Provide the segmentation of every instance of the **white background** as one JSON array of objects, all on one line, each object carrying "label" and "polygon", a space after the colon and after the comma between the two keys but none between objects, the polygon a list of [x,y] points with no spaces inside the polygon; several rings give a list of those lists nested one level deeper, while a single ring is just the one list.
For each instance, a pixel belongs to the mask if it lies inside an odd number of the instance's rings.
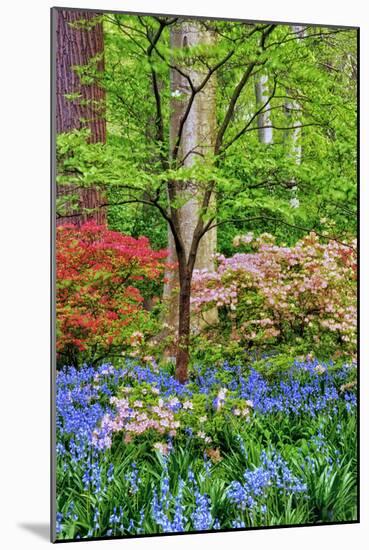
[{"label": "white background", "polygon": [[[46,0],[8,1],[1,8],[0,120],[1,152],[0,220],[1,224],[1,299],[0,304],[1,336],[0,367],[1,371],[0,466],[0,543],[4,549],[18,548],[37,549],[48,544],[49,496],[49,175],[49,9],[53,4]],[[362,332],[361,390],[362,412],[361,524],[312,528],[298,528],[266,531],[93,542],[95,548],[162,549],[191,547],[195,550],[205,546],[268,549],[329,549],[366,548],[369,540],[369,481],[368,379],[369,305],[367,288],[369,277],[368,220],[369,208],[368,178],[369,20],[365,1],[317,0],[265,0],[258,2],[248,2],[205,0],[138,0],[134,1],[94,0],[64,0],[66,6],[245,18],[296,22],[361,25],[361,111],[362,115],[361,236],[362,241],[361,260],[362,281],[361,288]]]}]

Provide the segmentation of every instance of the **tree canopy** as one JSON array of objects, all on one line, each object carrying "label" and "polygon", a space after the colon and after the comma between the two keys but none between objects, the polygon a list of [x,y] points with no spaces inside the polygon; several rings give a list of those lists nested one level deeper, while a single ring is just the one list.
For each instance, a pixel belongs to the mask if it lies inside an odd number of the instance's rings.
[{"label": "tree canopy", "polygon": [[[215,34],[216,40],[213,45],[173,49],[170,45],[170,29],[182,21],[178,18],[108,14],[103,16],[105,37],[105,71],[98,71],[99,58],[94,58],[86,65],[77,67],[80,76],[86,83],[98,79],[107,91],[107,109],[108,139],[105,145],[88,146],[79,132],[60,137],[61,153],[65,151],[66,177],[59,171],[59,182],[72,183],[71,171],[79,169],[74,177],[79,186],[95,184],[109,188],[109,220],[113,227],[139,234],[149,221],[158,244],[165,245],[166,237],[163,221],[151,212],[144,221],[142,204],[121,202],[145,198],[150,202],[157,197],[158,205],[167,209],[166,182],[175,177],[176,181],[194,179],[200,184],[216,181],[218,223],[234,218],[246,220],[220,226],[218,232],[221,249],[226,252],[231,234],[240,229],[275,228],[281,239],[289,239],[292,232],[283,230],[282,221],[323,232],[328,230],[327,224],[335,222],[337,228],[330,228],[329,234],[334,236],[341,229],[354,232],[356,213],[356,32],[352,30],[306,26],[303,39],[294,33],[289,26],[201,20],[199,25]],[[217,80],[217,141],[215,151],[208,151],[209,162],[201,162],[185,167],[170,157],[169,131],[171,103],[189,100],[180,90],[170,90],[170,69],[191,65],[207,76],[214,70]],[[274,138],[273,144],[266,146],[258,141],[257,112],[267,106],[256,107],[253,80],[261,73],[268,73],[269,101]],[[301,128],[302,161],[299,166],[287,152],[293,128],[298,124]],[[298,101],[299,111],[286,116],[286,102],[292,99]],[[73,149],[73,158],[67,153]],[[209,161],[215,155],[216,162]]]}]

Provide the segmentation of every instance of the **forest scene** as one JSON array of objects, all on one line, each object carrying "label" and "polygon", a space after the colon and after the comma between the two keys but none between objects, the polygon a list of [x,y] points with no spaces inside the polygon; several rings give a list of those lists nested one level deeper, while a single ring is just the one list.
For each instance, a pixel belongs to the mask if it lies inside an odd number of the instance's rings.
[{"label": "forest scene", "polygon": [[357,29],[336,27],[100,12],[53,8],[56,201],[56,391],[56,488],[55,539],[62,540],[210,531],[357,521],[357,50]]}]

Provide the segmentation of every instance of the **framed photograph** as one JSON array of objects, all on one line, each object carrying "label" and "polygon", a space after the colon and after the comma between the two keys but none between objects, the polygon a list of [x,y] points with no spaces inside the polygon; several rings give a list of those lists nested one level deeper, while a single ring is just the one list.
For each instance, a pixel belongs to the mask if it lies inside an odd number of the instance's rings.
[{"label": "framed photograph", "polygon": [[351,523],[359,522],[358,463],[357,269],[359,28],[307,23],[204,18],[170,14],[146,14],[58,7],[51,10],[52,49],[52,351],[52,449],[51,527],[53,542]]}]

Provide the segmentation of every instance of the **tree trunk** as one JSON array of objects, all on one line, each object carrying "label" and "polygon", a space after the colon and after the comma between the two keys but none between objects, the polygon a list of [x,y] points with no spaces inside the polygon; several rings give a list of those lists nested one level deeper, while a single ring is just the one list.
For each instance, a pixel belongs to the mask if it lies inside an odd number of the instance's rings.
[{"label": "tree trunk", "polygon": [[[184,126],[177,158],[178,165],[191,166],[197,161],[205,161],[205,157],[211,157],[214,151],[216,126],[216,78],[214,73],[203,90],[196,95]],[[186,202],[178,210],[179,225],[187,259],[191,245],[195,227],[199,217],[199,205],[204,197],[196,182],[177,183],[176,195]],[[179,127],[191,96],[191,90],[188,80],[176,70],[171,69],[171,96],[170,141],[171,151],[175,146]],[[213,43],[214,37],[212,31],[204,30],[195,21],[187,21],[171,28],[171,47],[175,49]],[[176,330],[180,328],[181,291],[178,273],[169,270],[166,275],[167,281],[164,290],[164,299],[168,308],[168,312],[166,320],[169,326]],[[214,255],[216,251],[216,228],[206,234],[200,242],[197,254],[195,269],[203,269],[214,270]],[[181,70],[190,77],[195,86],[202,82],[208,71],[196,69],[184,65]],[[169,264],[178,261],[172,232],[168,227]],[[217,319],[217,310],[215,309],[207,313],[204,323],[215,323]],[[200,329],[201,323],[191,322],[192,328],[196,330]],[[211,210],[215,211],[215,199],[213,195],[210,206]]]},{"label": "tree trunk", "polygon": [[[87,11],[57,10],[56,45],[56,130],[58,134],[64,132],[86,128],[90,130],[89,142],[93,143],[106,142],[105,97],[105,91],[98,83],[84,84],[73,67],[86,65],[91,62],[91,58],[97,58],[95,68],[101,73],[104,69],[103,55],[104,51],[103,28],[98,14]],[[91,187],[77,191],[79,199],[79,207],[74,211],[70,209],[67,216],[57,218],[57,226],[66,223],[74,223],[79,225],[88,219],[100,224],[106,224],[106,214],[104,208],[98,208],[104,201],[101,191],[97,188]],[[75,189],[57,187],[57,197],[66,196],[71,193],[76,194]],[[92,213],[86,214],[83,209],[95,209]],[[73,99],[67,99],[68,94],[73,94]]]},{"label": "tree trunk", "polygon": [[259,114],[257,118],[258,130],[258,134],[260,143],[267,144],[273,143],[273,129],[270,127],[272,123],[270,113],[270,105],[268,100],[269,96],[268,83],[268,76],[265,74],[260,76],[256,76],[255,85],[255,92],[257,109],[261,108],[262,106],[266,104],[264,110]]},{"label": "tree trunk", "polygon": [[179,382],[184,383],[187,381],[188,377],[189,355],[190,333],[190,307],[191,285],[191,274],[187,272],[180,282],[179,305],[178,345],[176,359],[176,378]]},{"label": "tree trunk", "polygon": [[[287,117],[294,128],[294,130],[288,132],[286,138],[288,142],[289,150],[288,154],[294,159],[297,165],[301,164],[302,155],[301,136],[301,128],[298,127],[301,125],[300,117],[293,113],[297,112],[302,108],[297,100],[290,100],[285,103],[285,110]],[[296,25],[291,27],[293,32],[300,38],[304,38],[306,30],[304,26]]]}]

